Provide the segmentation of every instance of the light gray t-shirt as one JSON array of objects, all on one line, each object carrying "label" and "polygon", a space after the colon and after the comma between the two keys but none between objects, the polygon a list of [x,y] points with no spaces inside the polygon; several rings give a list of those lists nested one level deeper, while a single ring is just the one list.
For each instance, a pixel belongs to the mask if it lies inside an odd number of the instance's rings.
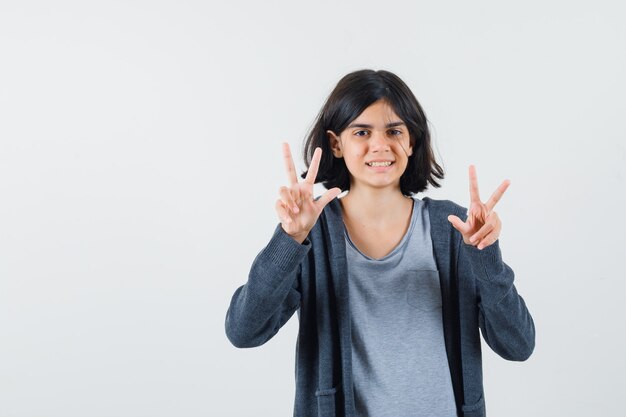
[{"label": "light gray t-shirt", "polygon": [[370,258],[359,251],[345,232],[348,267],[350,310],[352,326],[352,357],[356,410],[359,417],[435,416],[442,417],[455,417],[457,414],[444,341],[441,296],[439,278],[433,254],[428,213],[421,200],[414,198],[413,210],[408,231],[392,252],[380,259]]}]

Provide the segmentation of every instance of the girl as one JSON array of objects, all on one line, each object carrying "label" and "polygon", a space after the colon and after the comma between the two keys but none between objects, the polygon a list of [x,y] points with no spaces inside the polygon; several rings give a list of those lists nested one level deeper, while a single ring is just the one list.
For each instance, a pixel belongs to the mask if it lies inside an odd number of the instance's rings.
[{"label": "girl", "polygon": [[[299,183],[288,144],[283,144],[283,155],[290,185],[280,187],[276,210],[280,220],[267,246],[254,259],[247,283],[236,290],[226,316],[226,334],[236,347],[254,347],[267,342],[297,310],[299,325],[296,365],[296,392],[294,416],[485,416],[479,329],[488,345],[505,360],[527,360],[534,348],[534,323],[521,296],[515,291],[513,271],[502,260],[498,239],[502,225],[494,209],[510,182],[504,181],[485,204],[481,201],[474,166],[469,167],[470,197],[469,211],[451,201],[414,198],[430,185],[437,187],[445,175],[433,156],[426,116],[413,94],[401,79],[387,71],[360,70],[343,76],[325,103],[307,139],[304,156],[308,169]],[[320,181],[329,191],[313,199],[313,184]]]}]

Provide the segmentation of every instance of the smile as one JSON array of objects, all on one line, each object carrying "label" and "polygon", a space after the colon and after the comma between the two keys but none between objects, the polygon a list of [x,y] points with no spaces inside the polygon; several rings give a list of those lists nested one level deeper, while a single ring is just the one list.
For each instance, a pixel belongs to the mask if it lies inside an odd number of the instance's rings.
[{"label": "smile", "polygon": [[365,164],[371,167],[387,167],[393,164],[395,162],[390,161],[386,161],[388,162],[375,162],[367,163]]}]

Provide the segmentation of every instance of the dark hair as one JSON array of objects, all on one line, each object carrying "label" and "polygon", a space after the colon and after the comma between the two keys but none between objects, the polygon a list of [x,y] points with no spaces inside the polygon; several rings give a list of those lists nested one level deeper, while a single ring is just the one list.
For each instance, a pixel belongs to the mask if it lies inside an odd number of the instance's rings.
[{"label": "dark hair", "polygon": [[315,120],[314,124],[306,138],[304,157],[307,169],[301,176],[305,178],[316,147],[322,147],[322,155],[315,183],[322,182],[325,188],[339,187],[343,191],[350,189],[350,175],[343,158],[336,158],[332,152],[327,132],[329,129],[338,135],[369,106],[380,99],[384,99],[407,126],[414,153],[409,157],[406,169],[400,179],[401,192],[407,196],[426,190],[429,184],[435,187],[441,187],[437,179],[443,179],[444,175],[442,167],[436,163],[431,146],[430,135],[425,114],[414,95],[405,83],[393,73],[382,70],[377,71],[366,69],[347,74],[338,83],[327,99]]}]

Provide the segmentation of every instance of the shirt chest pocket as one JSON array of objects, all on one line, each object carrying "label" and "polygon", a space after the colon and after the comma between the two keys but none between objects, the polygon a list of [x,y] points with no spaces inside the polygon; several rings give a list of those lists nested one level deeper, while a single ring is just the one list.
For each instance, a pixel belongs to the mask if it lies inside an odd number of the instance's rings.
[{"label": "shirt chest pocket", "polygon": [[406,295],[406,300],[408,304],[422,311],[432,311],[440,309],[442,305],[441,288],[438,270],[409,270],[405,279]]}]

